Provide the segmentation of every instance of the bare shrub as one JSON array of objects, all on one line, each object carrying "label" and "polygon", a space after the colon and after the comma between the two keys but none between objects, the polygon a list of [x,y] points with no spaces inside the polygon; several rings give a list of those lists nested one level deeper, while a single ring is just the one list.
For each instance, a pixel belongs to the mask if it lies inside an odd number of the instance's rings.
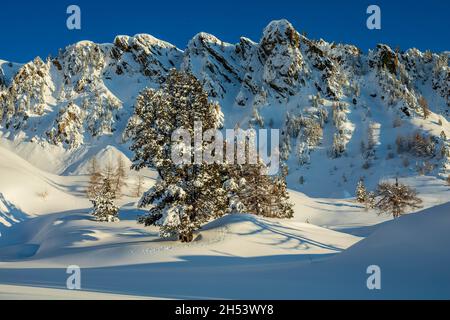
[{"label": "bare shrub", "polygon": [[44,200],[46,200],[48,196],[49,192],[48,194],[48,191],[45,191],[41,192],[37,192],[36,195],[40,198]]},{"label": "bare shrub", "polygon": [[411,136],[403,136],[399,135],[396,140],[397,150],[400,153],[409,153],[414,155],[418,157],[427,157],[434,156],[435,154],[436,145],[431,136],[423,134],[418,132]]},{"label": "bare shrub", "polygon": [[392,214],[394,218],[397,218],[404,214],[408,208],[414,209],[419,208],[422,201],[421,199],[417,197],[417,192],[412,188],[398,182],[397,178],[394,184],[386,182],[379,183],[377,189],[376,194],[379,198],[375,205],[375,207],[379,210],[379,214],[384,213],[388,214]]}]

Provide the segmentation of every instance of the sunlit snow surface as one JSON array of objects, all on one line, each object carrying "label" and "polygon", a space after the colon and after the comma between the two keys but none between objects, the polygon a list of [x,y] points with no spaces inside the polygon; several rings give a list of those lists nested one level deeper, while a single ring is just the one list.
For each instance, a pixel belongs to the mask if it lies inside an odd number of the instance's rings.
[{"label": "sunlit snow surface", "polygon": [[[37,93],[25,117],[20,113],[7,128],[5,121],[0,122],[0,298],[20,299],[29,298],[105,299],[120,298],[234,298],[238,299],[353,298],[373,299],[392,298],[450,298],[450,188],[445,181],[449,173],[449,160],[437,156],[424,159],[396,152],[397,135],[411,135],[419,131],[439,137],[442,131],[450,138],[448,107],[448,64],[436,67],[443,56],[425,54],[415,49],[405,51],[399,60],[403,74],[391,74],[379,66],[384,54],[394,51],[384,45],[362,54],[353,46],[310,40],[294,32],[287,20],[270,22],[258,42],[242,37],[237,44],[226,43],[209,34],[199,32],[183,50],[148,35],[118,36],[112,44],[96,44],[86,41],[69,46],[54,60],[37,60],[24,65],[0,60],[0,81],[10,89],[16,74],[23,72],[14,84],[13,97],[18,104],[31,89]],[[146,212],[135,207],[138,199],[133,196],[138,173],[144,177],[145,189],[153,185],[156,177],[153,171],[129,172],[125,194],[119,201],[121,222],[115,223],[96,223],[89,214],[91,204],[85,196],[90,158],[95,156],[102,167],[121,157],[128,167],[133,156],[123,135],[137,95],[145,87],[157,88],[172,67],[191,72],[199,79],[212,99],[220,102],[225,118],[225,128],[246,127],[254,116],[254,105],[267,129],[273,128],[285,133],[286,115],[312,117],[315,111],[312,98],[320,92],[320,107],[329,113],[320,143],[311,150],[309,163],[300,165],[296,154],[297,138],[290,138],[289,173],[287,179],[295,214],[291,220],[268,219],[247,215],[229,215],[205,225],[189,244],[159,238],[158,229],[137,224],[136,217]],[[371,210],[367,211],[353,200],[356,184],[363,177],[368,190],[374,190],[379,180],[396,178],[415,188],[424,202],[423,209],[394,221]],[[52,142],[47,133],[58,126],[57,118],[70,102],[81,107],[87,100],[87,106],[81,126],[69,126],[69,142]],[[346,152],[336,160],[329,155],[336,129],[331,117],[336,100],[345,105],[345,120],[342,124],[346,145]],[[109,99],[114,103],[110,125],[94,137],[89,131],[88,120],[96,117],[95,106]],[[82,270],[81,292],[68,291],[66,267],[77,264]],[[367,290],[367,270],[371,264],[381,267],[381,290]],[[409,107],[411,118],[401,111],[408,99],[413,105],[420,95],[427,99],[431,113],[423,120],[420,109]],[[373,127],[374,153],[369,167],[362,169],[366,160],[361,151],[361,142],[367,143],[369,126]],[[430,172],[419,176],[418,169],[426,160],[435,165]],[[404,93],[403,99],[389,100],[393,88]],[[45,105],[41,113],[35,112],[36,103]],[[336,98],[326,94],[329,88]],[[400,117],[401,126],[393,126]],[[449,140],[440,139],[448,146]]]},{"label": "sunlit snow surface", "polygon": [[[145,297],[152,298],[365,298],[449,298],[450,278],[448,271],[450,260],[449,242],[450,208],[448,204],[435,206],[449,199],[449,188],[435,178],[421,177],[409,180],[409,184],[415,185],[429,209],[392,221],[371,211],[367,212],[352,200],[325,198],[311,198],[293,190],[290,197],[295,204],[295,217],[290,220],[268,219],[247,215],[229,215],[208,224],[197,234],[194,242],[188,244],[159,239],[157,228],[147,228],[135,222],[136,215],[144,213],[135,207],[136,198],[125,196],[121,201],[120,223],[96,223],[88,213],[89,204],[81,190],[87,182],[87,175],[59,176],[42,171],[1,146],[0,193],[0,297],[14,299],[35,298],[100,299]],[[70,265],[79,265],[82,272],[82,290],[90,292],[84,296],[82,292],[73,293],[66,290],[66,268]],[[374,264],[380,266],[382,271],[382,291],[369,291],[366,286],[366,267]],[[146,174],[146,184],[150,187],[154,178],[151,171]],[[46,199],[37,194],[47,191]]]}]

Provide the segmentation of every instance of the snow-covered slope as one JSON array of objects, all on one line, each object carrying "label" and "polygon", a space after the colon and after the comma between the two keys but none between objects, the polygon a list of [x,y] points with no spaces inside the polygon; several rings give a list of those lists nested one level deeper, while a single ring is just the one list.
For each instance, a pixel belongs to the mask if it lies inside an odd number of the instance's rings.
[{"label": "snow-covered slope", "polygon": [[21,64],[14,63],[5,61],[0,59],[0,88],[5,89],[3,88],[7,86],[11,83],[10,82],[14,76],[22,66]]},{"label": "snow-covered slope", "polygon": [[[258,42],[242,37],[237,44],[226,43],[214,36],[203,32],[196,35],[183,50],[149,35],[117,36],[110,45],[84,41],[68,46],[55,57],[37,58],[23,65],[0,60],[0,292],[0,298],[127,298],[131,297],[178,298],[450,298],[449,211],[450,189],[445,180],[449,174],[449,143],[450,73],[447,53],[393,50],[383,43],[366,53],[351,45],[309,39],[299,34],[287,20],[272,21],[264,30]],[[98,223],[88,213],[92,204],[85,197],[90,161],[95,156],[99,167],[104,168],[121,158],[129,167],[131,155],[125,131],[136,97],[144,87],[159,87],[172,67],[190,72],[200,79],[211,98],[220,102],[225,116],[225,127],[277,128],[281,130],[281,155],[289,166],[288,184],[295,214],[291,220],[271,219],[247,215],[227,215],[206,225],[196,233],[192,244],[160,239],[156,228],[138,225],[135,218],[144,212],[136,207],[136,175],[144,176],[144,190],[154,184],[156,173],[150,170],[128,172],[122,198],[118,200],[120,223]],[[363,178],[368,189],[373,189],[379,181],[394,176],[416,189],[423,200],[423,210],[394,221],[362,206],[352,199],[357,181]],[[67,277],[66,267],[72,264],[82,267],[82,289],[93,292],[87,295],[64,291]],[[366,286],[368,265],[379,265],[382,273],[382,291],[369,291]]]},{"label": "snow-covered slope", "polygon": [[[257,269],[263,270],[287,263],[283,259],[277,260],[278,255],[286,256],[288,260],[296,260],[297,254],[302,263],[337,253],[359,241],[360,237],[320,227],[306,222],[302,214],[292,220],[267,219],[246,215],[234,215],[226,216],[207,225],[197,234],[194,242],[185,244],[175,241],[161,241],[157,228],[147,228],[136,223],[136,215],[144,213],[135,207],[136,198],[126,196],[119,200],[121,222],[115,223],[102,223],[94,221],[88,213],[90,205],[81,192],[89,179],[87,175],[58,176],[43,172],[8,150],[0,147],[0,156],[2,160],[0,167],[0,189],[4,194],[0,199],[0,284],[8,293],[7,298],[29,298],[33,297],[52,298],[58,297],[65,286],[65,268],[71,264],[79,265],[83,271],[83,288],[89,291],[118,293],[149,296],[145,285],[139,290],[133,283],[130,287],[124,281],[134,281],[138,278],[127,276],[98,282],[90,280],[90,272],[96,270],[113,270],[124,267],[125,273],[134,272],[146,264],[149,272],[163,264],[182,263],[170,277],[181,277],[180,271],[185,272],[183,265],[193,257],[194,269],[210,274],[236,268],[233,272]],[[212,292],[167,292],[156,290],[155,298],[174,298],[212,296]],[[100,164],[109,162],[109,154],[116,155],[117,151],[108,147],[99,159]],[[51,290],[36,289],[29,291],[17,286],[29,286],[30,282],[39,287],[51,287]],[[262,259],[259,267],[253,263],[236,266],[247,259],[252,260]],[[369,213],[367,223],[383,221],[373,213]],[[96,292],[83,297],[114,298]],[[321,207],[320,203],[304,196],[304,205],[314,203]],[[76,298],[82,295],[63,293],[68,298]],[[48,193],[44,197],[36,193],[43,190]],[[106,283],[113,283],[113,288],[104,287]],[[93,276],[97,280],[103,277]],[[146,181],[151,184],[151,178]]]},{"label": "snow-covered slope", "polygon": [[[385,299],[450,299],[450,252],[448,248],[450,237],[448,230],[450,226],[450,203],[438,206],[379,225],[375,232],[365,239],[350,248],[341,254],[337,255],[326,261],[298,269],[298,280],[301,284],[299,297],[322,298]],[[367,290],[366,281],[369,275],[365,272],[370,265],[379,265],[381,272],[381,290]],[[319,292],[315,286],[316,281],[327,284]]]},{"label": "snow-covered slope", "polygon": [[[379,216],[351,200],[324,198],[311,198],[300,192],[290,191],[295,211],[294,219],[271,219],[242,214],[225,216],[206,225],[196,234],[193,243],[186,243],[160,239],[157,228],[138,225],[135,218],[144,212],[136,208],[137,199],[132,195],[134,176],[130,171],[123,197],[118,201],[121,221],[116,223],[96,222],[88,213],[91,205],[83,194],[88,179],[83,170],[73,175],[56,175],[40,170],[8,149],[0,146],[0,284],[1,298],[16,299],[34,298],[57,299],[99,298],[104,299],[143,297],[150,298],[366,298],[449,298],[450,283],[447,271],[450,258],[448,252],[449,204],[435,206],[449,200],[450,189],[434,177],[413,178],[407,183],[417,188],[424,199],[424,206],[430,208],[395,221],[386,216]],[[366,267],[377,263],[382,269],[382,291],[375,293],[366,289]],[[69,292],[65,290],[67,276],[66,269],[70,264],[82,267],[82,292]],[[99,165],[105,165],[122,154],[111,145],[98,154]],[[152,186],[155,176],[153,172],[145,171],[146,187]],[[407,283],[413,278],[417,286]]]},{"label": "snow-covered slope", "polygon": [[[6,148],[0,146],[0,232],[7,232],[8,228],[17,223],[39,216],[60,212],[77,210],[89,208],[91,205],[86,196],[85,192],[88,181],[88,176],[85,171],[80,172],[76,175],[62,176],[43,171]],[[103,168],[117,160],[117,156],[124,156],[113,147],[109,146],[100,153],[97,158],[99,167]],[[128,186],[121,201],[125,204],[136,199],[133,194],[137,177],[137,172],[129,171],[127,181]],[[146,180],[143,187],[149,187],[154,181],[155,173],[148,169],[140,173]],[[40,153],[45,160],[48,155]],[[36,160],[40,154],[35,154]],[[82,170],[87,170],[83,166]]]},{"label": "snow-covered slope", "polygon": [[[386,298],[449,298],[450,289],[448,237],[449,203],[374,226],[373,223],[381,222],[374,213],[354,208],[354,215],[360,214],[359,223],[349,228],[359,230],[363,226],[370,230],[366,239],[303,222],[301,213],[292,220],[269,219],[246,215],[228,215],[207,225],[197,234],[194,242],[186,244],[175,241],[160,241],[157,229],[138,226],[134,220],[135,210],[122,207],[120,223],[96,223],[83,209],[38,216],[14,225],[8,229],[0,239],[0,281],[9,298],[60,298],[62,293],[68,299],[80,297],[111,299],[115,296],[102,296],[101,292],[156,298],[217,298],[245,299],[348,298],[377,299]],[[339,218],[338,208],[350,204],[340,201],[324,202],[304,197],[302,205],[311,206],[322,213],[322,219],[329,218],[327,224],[347,225],[353,220],[350,213]],[[67,276],[65,272],[68,264],[82,267],[82,292],[71,294],[54,289],[64,290]],[[366,268],[371,265],[380,265],[382,289],[378,291],[368,291]],[[30,285],[41,289],[25,290]]]},{"label": "snow-covered slope", "polygon": [[[32,216],[60,211],[68,207],[81,208],[89,202],[81,196],[83,192],[82,188],[83,184],[79,185],[79,190],[69,190],[76,184],[80,182],[79,177],[63,177],[51,174],[40,170],[31,164],[7,149],[0,147],[0,203],[0,207],[2,212],[6,211],[22,212]],[[74,196],[78,193],[80,197]]]},{"label": "snow-covered slope", "polygon": [[[448,158],[450,70],[448,64],[448,51],[440,54],[415,50],[395,51],[382,44],[365,54],[355,46],[308,39],[298,33],[287,20],[272,21],[263,31],[258,43],[242,36],[237,44],[226,43],[208,33],[198,33],[188,44],[184,51],[149,35],[117,36],[111,44],[100,44],[84,41],[67,47],[56,56],[45,59],[37,58],[27,64],[21,65],[0,61],[0,135],[13,151],[47,171],[68,174],[78,172],[88,159],[110,144],[130,158],[124,130],[133,109],[135,98],[144,87],[159,87],[172,67],[191,72],[200,79],[211,98],[221,103],[227,128],[250,126],[281,129],[282,157],[290,164],[289,187],[306,193],[311,196],[351,196],[357,181],[363,177],[371,189],[380,179],[396,175],[408,177],[424,174],[446,179],[448,172]],[[413,137],[417,132],[432,140],[433,148],[428,154],[415,154],[409,150],[398,150],[397,140],[398,136]],[[41,155],[35,162],[36,150],[58,154],[58,160],[42,161]],[[425,97],[431,112],[425,119],[418,99]],[[316,183],[325,173],[326,184]]]}]

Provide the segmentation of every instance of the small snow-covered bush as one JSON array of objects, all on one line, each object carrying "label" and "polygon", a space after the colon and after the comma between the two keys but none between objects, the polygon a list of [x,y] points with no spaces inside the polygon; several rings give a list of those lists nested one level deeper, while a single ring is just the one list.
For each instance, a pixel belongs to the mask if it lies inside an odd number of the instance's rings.
[{"label": "small snow-covered bush", "polygon": [[119,209],[114,203],[115,195],[109,179],[105,178],[101,186],[97,192],[95,196],[91,201],[93,204],[93,208],[92,213],[97,221],[106,222],[115,222],[119,221],[118,214]]},{"label": "small snow-covered bush", "polygon": [[359,181],[357,185],[356,192],[356,201],[365,205],[365,209],[367,210],[375,207],[375,193],[373,192],[369,192],[366,188],[364,184],[362,179]]},{"label": "small snow-covered bush", "polygon": [[335,133],[333,137],[333,143],[329,152],[329,155],[333,158],[337,158],[341,156],[345,151],[345,139],[343,135],[339,133]]},{"label": "small snow-covered bush", "polygon": [[364,203],[366,199],[367,195],[367,191],[362,179],[360,180],[359,180],[357,185],[355,195],[356,193],[356,198],[357,202],[362,203]]}]

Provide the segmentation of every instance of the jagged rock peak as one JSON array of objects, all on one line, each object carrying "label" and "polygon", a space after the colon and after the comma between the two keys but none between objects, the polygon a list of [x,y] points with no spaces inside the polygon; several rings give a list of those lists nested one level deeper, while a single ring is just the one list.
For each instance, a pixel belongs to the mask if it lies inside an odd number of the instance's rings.
[{"label": "jagged rock peak", "polygon": [[208,43],[215,44],[224,44],[224,42],[219,39],[215,36],[211,34],[205,32],[202,32],[198,33],[190,40],[188,44],[188,48],[192,46],[196,46],[201,45]]},{"label": "jagged rock peak", "polygon": [[137,34],[133,36],[121,35],[116,36],[113,42],[115,46],[120,48],[125,52],[129,52],[132,48],[145,47],[149,48],[150,47],[158,47],[162,48],[177,49],[174,45],[168,42],[159,39],[151,35],[147,34]]},{"label": "jagged rock peak", "polygon": [[270,52],[275,44],[289,45],[294,47],[298,47],[300,42],[300,36],[298,32],[294,28],[290,22],[284,19],[281,20],[275,20],[269,23],[267,27],[266,26],[263,32],[263,35],[260,42],[264,49]]}]

